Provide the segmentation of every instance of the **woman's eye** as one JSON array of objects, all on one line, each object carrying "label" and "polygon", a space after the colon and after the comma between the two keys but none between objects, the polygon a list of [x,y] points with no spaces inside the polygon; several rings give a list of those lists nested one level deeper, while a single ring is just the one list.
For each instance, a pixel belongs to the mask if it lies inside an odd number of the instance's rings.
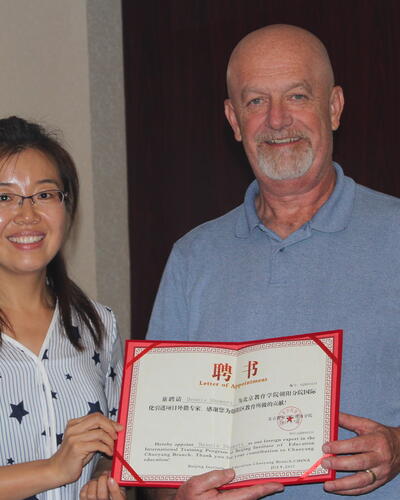
[{"label": "woman's eye", "polygon": [[42,200],[48,200],[52,198],[54,196],[52,192],[42,192],[38,193],[38,198]]},{"label": "woman's eye", "polygon": [[12,201],[12,196],[9,196],[11,195],[5,193],[1,193],[0,196],[0,202],[7,202]]}]

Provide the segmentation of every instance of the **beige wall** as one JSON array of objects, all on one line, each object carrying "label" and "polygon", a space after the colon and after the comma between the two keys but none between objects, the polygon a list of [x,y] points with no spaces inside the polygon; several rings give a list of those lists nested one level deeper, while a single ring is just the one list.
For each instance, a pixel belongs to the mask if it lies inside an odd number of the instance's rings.
[{"label": "beige wall", "polygon": [[14,114],[40,122],[49,128],[61,130],[64,143],[76,161],[81,179],[81,207],[73,239],[67,250],[71,275],[88,294],[116,311],[122,336],[129,337],[129,267],[124,112],[121,10],[120,0],[0,0],[0,115],[4,117]]}]

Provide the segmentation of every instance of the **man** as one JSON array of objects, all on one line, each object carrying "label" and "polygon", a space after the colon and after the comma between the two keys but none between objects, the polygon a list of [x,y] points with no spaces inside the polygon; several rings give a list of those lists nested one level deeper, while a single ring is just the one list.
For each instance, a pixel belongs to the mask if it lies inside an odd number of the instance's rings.
[{"label": "man", "polygon": [[[237,140],[242,142],[256,179],[247,190],[244,204],[222,217],[196,228],[176,243],[165,270],[149,327],[149,339],[238,341],[338,329],[345,330],[339,441],[324,444],[323,452],[336,455],[324,460],[323,466],[340,471],[335,481],[287,487],[281,498],[317,500],[333,495],[366,495],[371,499],[394,500],[400,498],[400,432],[399,428],[400,402],[399,340],[400,320],[400,200],[357,185],[332,161],[332,131],[338,128],[344,102],[342,88],[335,86],[330,60],[322,43],[311,33],[293,26],[273,25],[250,33],[234,49],[229,62],[227,76],[229,98],[225,103],[225,112]],[[177,498],[211,497],[223,481],[223,472],[193,478],[179,489]]]}]

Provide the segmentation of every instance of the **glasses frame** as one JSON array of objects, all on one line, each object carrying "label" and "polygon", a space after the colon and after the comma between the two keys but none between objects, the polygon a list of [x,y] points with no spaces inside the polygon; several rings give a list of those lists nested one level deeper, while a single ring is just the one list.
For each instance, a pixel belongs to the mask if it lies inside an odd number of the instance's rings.
[{"label": "glasses frame", "polygon": [[68,193],[63,191],[59,189],[49,189],[47,190],[42,190],[32,194],[33,195],[26,196],[15,193],[9,192],[0,192],[0,198],[2,195],[13,196],[19,198],[17,205],[12,205],[8,207],[6,205],[2,207],[2,204],[0,200],[0,212],[2,209],[9,208],[15,209],[18,208],[22,208],[25,200],[30,198],[31,202],[31,205],[41,207],[45,206],[46,204],[42,205],[33,199],[42,193],[57,193],[60,195],[59,200],[59,205],[63,204],[65,200],[68,196]]}]

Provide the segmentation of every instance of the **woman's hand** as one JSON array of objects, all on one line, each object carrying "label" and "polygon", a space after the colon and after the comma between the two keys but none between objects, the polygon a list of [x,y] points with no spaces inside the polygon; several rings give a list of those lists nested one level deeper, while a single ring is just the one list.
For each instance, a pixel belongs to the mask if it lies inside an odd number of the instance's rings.
[{"label": "woman's hand", "polygon": [[104,472],[98,477],[89,481],[88,483],[84,485],[80,492],[79,500],[126,500],[125,488],[120,488],[114,479],[110,477],[110,471]]},{"label": "woman's hand", "polygon": [[103,415],[99,413],[95,413],[79,418],[70,420],[67,425],[65,431],[62,444],[58,450],[49,460],[49,465],[59,486],[76,481],[80,476],[83,468],[92,458],[96,452],[101,452],[111,457],[113,450],[114,442],[117,437],[117,432],[123,428],[121,425],[107,418]]}]

